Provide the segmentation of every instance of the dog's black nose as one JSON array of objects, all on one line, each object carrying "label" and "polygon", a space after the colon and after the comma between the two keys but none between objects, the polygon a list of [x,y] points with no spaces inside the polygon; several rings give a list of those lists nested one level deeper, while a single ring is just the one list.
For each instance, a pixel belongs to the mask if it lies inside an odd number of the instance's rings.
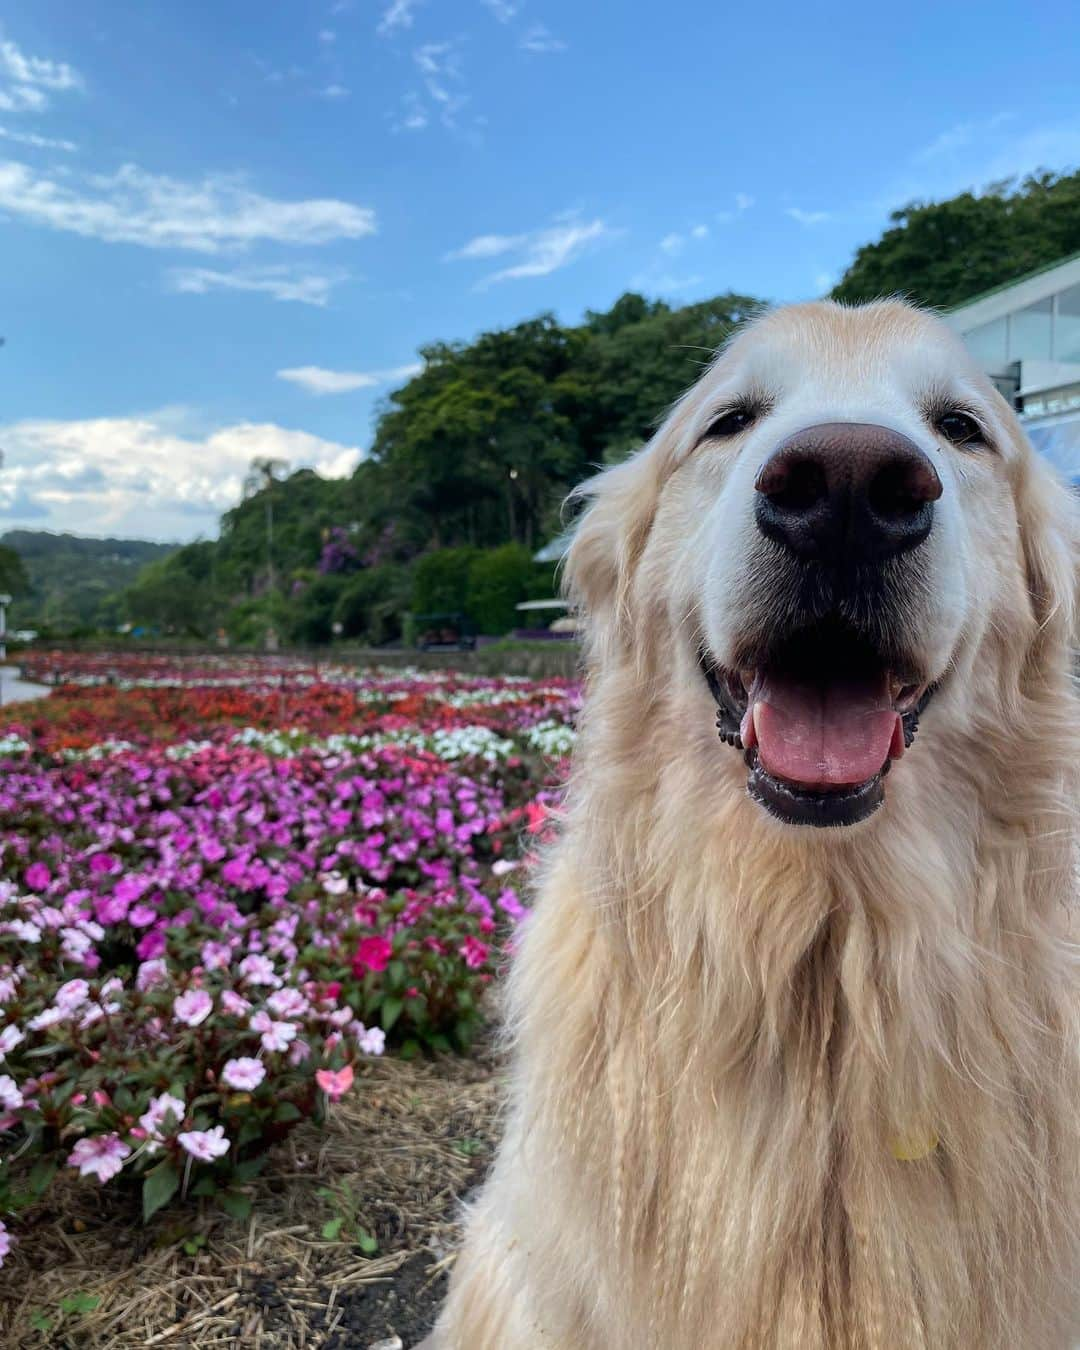
[{"label": "dog's black nose", "polygon": [[756,519],[760,531],[803,559],[845,565],[877,562],[914,548],[928,536],[933,523],[933,502],[942,495],[942,483],[930,459],[907,437],[884,426],[856,423],[825,423],[800,430],[783,441],[763,465],[756,480]]}]

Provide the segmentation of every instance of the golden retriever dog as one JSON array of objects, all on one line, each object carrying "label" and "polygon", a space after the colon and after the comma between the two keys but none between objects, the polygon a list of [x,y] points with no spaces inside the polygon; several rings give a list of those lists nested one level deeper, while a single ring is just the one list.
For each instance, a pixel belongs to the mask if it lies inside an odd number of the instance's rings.
[{"label": "golden retriever dog", "polygon": [[489,1182],[474,1207],[433,1344],[444,1350],[1061,1350],[1077,1336],[1080,1071],[1075,925],[1078,723],[1070,672],[1077,548],[1071,497],[1029,448],[1017,419],[945,325],[899,302],[849,308],[823,302],[772,311],[738,334],[638,455],[595,478],[568,563],[568,583],[588,618],[587,698],[567,808],[510,981],[508,1023],[515,1049],[506,1134]]}]

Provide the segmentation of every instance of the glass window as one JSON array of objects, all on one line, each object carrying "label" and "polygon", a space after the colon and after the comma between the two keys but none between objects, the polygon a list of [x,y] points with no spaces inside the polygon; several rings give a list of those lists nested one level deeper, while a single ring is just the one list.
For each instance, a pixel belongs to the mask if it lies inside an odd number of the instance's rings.
[{"label": "glass window", "polygon": [[973,329],[964,334],[964,339],[971,353],[988,371],[999,372],[1008,364],[1007,345],[1007,330],[1005,317]]},{"label": "glass window", "polygon": [[1043,300],[1016,311],[1009,316],[1009,361],[1051,360],[1052,297]]},{"label": "glass window", "polygon": [[1064,362],[1080,362],[1080,283],[1057,294],[1057,312],[1055,318],[1054,360]]}]

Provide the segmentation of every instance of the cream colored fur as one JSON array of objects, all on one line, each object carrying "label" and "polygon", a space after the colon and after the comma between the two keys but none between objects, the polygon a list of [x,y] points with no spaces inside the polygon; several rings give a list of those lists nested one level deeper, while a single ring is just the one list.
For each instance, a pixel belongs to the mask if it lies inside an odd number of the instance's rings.
[{"label": "cream colored fur", "polygon": [[[936,320],[891,302],[850,311],[826,304],[776,311],[740,335],[637,458],[597,479],[568,570],[590,620],[587,703],[568,805],[509,984],[513,1065],[505,1140],[469,1226],[434,1343],[447,1350],[1063,1350],[1077,1333],[1080,1099],[1075,902],[1078,724],[1069,672],[1076,557],[1070,499],[1031,452],[1014,417]],[[799,830],[776,823],[747,795],[740,755],[716,741],[710,698],[693,660],[699,634],[720,628],[741,594],[718,595],[707,520],[751,451],[697,444],[716,397],[751,371],[777,388],[776,422],[864,416],[883,403],[891,424],[913,428],[922,386],[961,386],[994,427],[997,451],[962,452],[932,440],[956,517],[919,620],[939,644],[938,609],[951,606],[942,686],[909,753],[892,767],[884,807],[866,823],[846,830]],[[938,1137],[938,1148],[919,1161],[897,1161],[893,1143]],[[781,433],[765,429],[753,455]]]}]

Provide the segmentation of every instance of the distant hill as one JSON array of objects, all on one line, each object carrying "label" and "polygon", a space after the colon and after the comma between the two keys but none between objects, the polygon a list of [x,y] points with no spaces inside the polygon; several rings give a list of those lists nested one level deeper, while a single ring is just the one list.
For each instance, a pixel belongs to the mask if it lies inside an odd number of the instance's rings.
[{"label": "distant hill", "polygon": [[30,593],[15,600],[9,615],[9,626],[68,631],[75,628],[110,626],[124,618],[117,597],[132,584],[141,567],[176,550],[174,545],[127,539],[93,539],[72,534],[16,529],[0,535],[0,543],[14,550],[22,558],[30,583]]}]

